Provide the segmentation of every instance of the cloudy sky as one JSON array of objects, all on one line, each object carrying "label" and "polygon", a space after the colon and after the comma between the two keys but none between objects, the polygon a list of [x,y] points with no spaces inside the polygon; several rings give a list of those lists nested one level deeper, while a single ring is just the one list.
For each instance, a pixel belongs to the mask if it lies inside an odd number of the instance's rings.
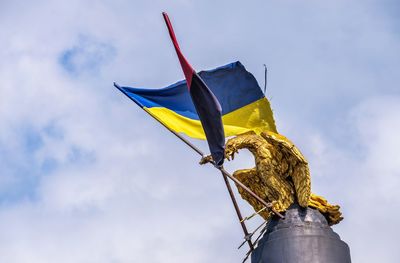
[{"label": "cloudy sky", "polygon": [[[236,250],[241,242],[242,233],[221,177],[212,167],[197,165],[199,157],[112,87],[113,80],[125,85],[155,88],[165,86],[183,78],[180,68],[161,15],[162,10],[169,13],[183,51],[196,70],[210,69],[239,59],[263,86],[263,63],[269,68],[267,95],[271,101],[279,131],[294,141],[310,161],[313,191],[342,206],[345,220],[333,229],[350,245],[353,262],[400,262],[400,252],[398,248],[400,205],[398,190],[400,186],[400,136],[400,37],[399,2],[394,0],[278,1],[132,1],[125,0],[15,1],[0,0],[0,261],[10,263],[77,263],[239,262],[247,249]],[[231,171],[253,165],[253,159],[245,152],[226,168]],[[251,211],[245,202],[240,202],[246,215]],[[193,141],[203,149],[208,149],[202,141]],[[261,220],[256,219],[249,224],[254,228]]]}]

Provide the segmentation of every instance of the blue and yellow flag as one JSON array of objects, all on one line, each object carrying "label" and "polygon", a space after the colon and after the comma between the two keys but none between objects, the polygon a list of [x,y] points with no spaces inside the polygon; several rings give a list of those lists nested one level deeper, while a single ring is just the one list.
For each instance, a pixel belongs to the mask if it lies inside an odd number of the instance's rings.
[{"label": "blue and yellow flag", "polygon": [[[227,137],[243,133],[249,131],[254,131],[258,133],[265,130],[270,131],[277,132],[270,104],[264,95],[253,75],[247,71],[239,61],[211,70],[198,72],[198,74],[216,97],[220,103],[222,110],[222,119],[226,138]],[[180,81],[165,88],[157,89],[147,89],[115,86],[129,97],[147,112],[172,130],[179,133],[183,133],[193,138],[202,139],[206,139],[205,135],[185,81]]]}]

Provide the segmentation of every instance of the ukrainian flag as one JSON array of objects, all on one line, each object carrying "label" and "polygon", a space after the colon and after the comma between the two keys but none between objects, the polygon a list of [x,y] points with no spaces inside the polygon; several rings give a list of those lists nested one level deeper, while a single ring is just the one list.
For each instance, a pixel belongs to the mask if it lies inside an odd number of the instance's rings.
[{"label": "ukrainian flag", "polygon": [[[270,104],[262,92],[254,76],[246,70],[242,64],[238,61],[212,70],[202,71],[198,73],[201,78],[220,102],[222,109],[222,119],[226,138],[227,137],[243,133],[249,131],[255,131],[257,134],[265,130],[270,131],[277,132]],[[149,89],[125,87],[121,87],[115,84],[116,87],[147,112],[172,130],[179,133],[183,133],[193,138],[206,140],[205,135],[185,81],[180,81],[165,88],[157,89]]]}]

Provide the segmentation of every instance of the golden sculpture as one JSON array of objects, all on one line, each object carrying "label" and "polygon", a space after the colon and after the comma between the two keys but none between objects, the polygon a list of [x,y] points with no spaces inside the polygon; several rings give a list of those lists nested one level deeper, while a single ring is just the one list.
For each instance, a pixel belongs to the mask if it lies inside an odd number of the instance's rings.
[{"label": "golden sculpture", "polygon": [[[236,178],[267,202],[271,202],[276,211],[283,212],[292,204],[296,202],[302,207],[311,207],[319,210],[326,218],[330,225],[337,224],[343,219],[338,205],[330,205],[324,198],[311,193],[311,184],[309,168],[306,160],[297,147],[284,136],[271,132],[263,132],[259,135],[253,132],[249,132],[237,136],[228,140],[225,147],[225,157],[229,160],[234,158],[234,154],[240,149],[246,148],[254,155],[255,159],[256,167],[250,169],[246,169],[235,171],[233,175]],[[258,201],[237,185],[240,195],[257,211],[261,210],[264,206]],[[263,210],[260,214],[263,218],[267,220],[273,215],[271,211]]]}]

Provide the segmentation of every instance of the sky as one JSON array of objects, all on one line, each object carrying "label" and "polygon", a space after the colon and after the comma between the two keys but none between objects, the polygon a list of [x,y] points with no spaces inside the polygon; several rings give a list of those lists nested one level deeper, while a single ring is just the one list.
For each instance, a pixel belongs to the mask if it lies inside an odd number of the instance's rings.
[{"label": "sky", "polygon": [[[242,240],[241,229],[220,174],[210,166],[198,166],[199,157],[113,87],[114,81],[127,86],[159,88],[184,79],[161,15],[162,11],[168,11],[183,52],[196,70],[210,69],[239,60],[264,86],[264,63],[268,68],[267,96],[271,102],[278,130],[298,146],[309,161],[312,179],[312,191],[341,206],[345,220],[333,228],[350,247],[353,262],[400,262],[400,251],[398,247],[400,204],[398,190],[400,186],[400,138],[397,133],[400,128],[400,4],[393,0],[319,1],[315,0],[251,1],[164,1],[90,0],[50,1],[1,1],[0,8],[0,168],[0,261],[11,263],[70,263],[240,262],[247,250],[237,248]],[[225,167],[230,171],[254,166],[254,161],[248,152],[243,152]],[[252,210],[243,200],[239,204],[247,216]],[[208,146],[202,141],[192,141],[206,152]],[[261,222],[259,218],[248,222],[252,229]]]}]

